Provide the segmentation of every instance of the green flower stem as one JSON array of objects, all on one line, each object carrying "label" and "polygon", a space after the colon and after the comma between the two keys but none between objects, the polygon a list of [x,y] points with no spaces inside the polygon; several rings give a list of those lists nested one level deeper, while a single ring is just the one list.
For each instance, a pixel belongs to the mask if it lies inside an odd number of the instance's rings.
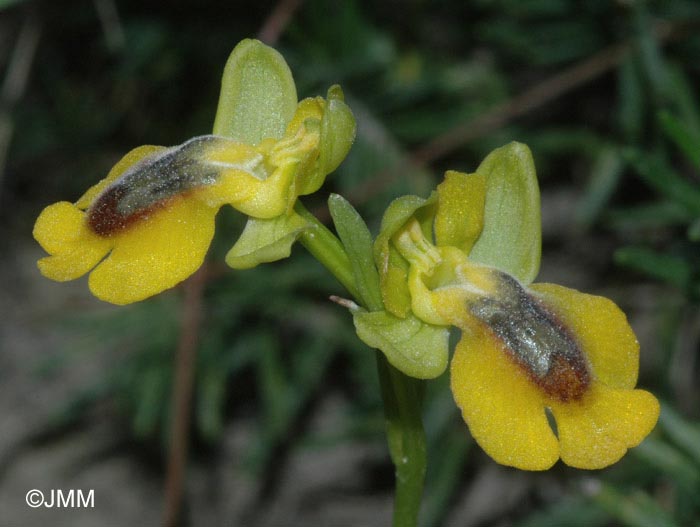
[{"label": "green flower stem", "polygon": [[377,365],[385,413],[388,444],[392,460],[395,467],[396,487],[393,522],[393,527],[417,527],[427,463],[426,442],[421,413],[423,386],[421,380],[409,377],[389,364],[383,354],[377,352]]},{"label": "green flower stem", "polygon": [[[426,441],[421,415],[423,384],[421,380],[409,377],[389,364],[383,354],[377,352],[377,365],[385,412],[388,444],[391,456],[396,472],[396,487],[393,523],[394,527],[413,527],[417,525],[422,495],[427,462],[426,449]],[[295,210],[313,226],[300,236],[301,244],[332,273],[356,300],[372,311],[382,310],[383,306],[368,298],[363,298],[359,293],[355,284],[353,272],[349,259],[340,240],[298,201]]]},{"label": "green flower stem", "polygon": [[351,264],[340,240],[297,200],[295,211],[310,223],[311,228],[304,230],[300,237],[300,242],[320,263],[325,266],[351,294],[355,299],[362,300],[356,287]]}]

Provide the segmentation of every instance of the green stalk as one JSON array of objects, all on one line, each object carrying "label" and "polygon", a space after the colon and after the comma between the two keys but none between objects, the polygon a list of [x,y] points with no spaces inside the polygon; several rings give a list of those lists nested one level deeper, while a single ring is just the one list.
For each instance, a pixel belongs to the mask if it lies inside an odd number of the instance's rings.
[{"label": "green stalk", "polygon": [[422,422],[421,410],[422,402],[422,381],[407,376],[389,364],[383,354],[377,352],[377,364],[382,395],[384,403],[388,444],[392,460],[395,467],[396,489],[394,504],[393,527],[417,527],[427,463],[426,448],[426,440]]},{"label": "green stalk", "polygon": [[349,259],[340,240],[297,200],[295,211],[310,223],[311,227],[303,231],[299,240],[304,247],[327,269],[356,299],[360,299],[359,293],[356,287],[352,267]]},{"label": "green stalk", "polygon": [[[377,353],[377,366],[385,412],[388,447],[395,468],[396,488],[394,504],[393,527],[416,527],[420,508],[427,462],[426,449],[426,441],[421,414],[423,387],[422,381],[407,376],[389,364],[382,353]],[[301,235],[300,241],[304,247],[332,273],[357,301],[372,311],[382,310],[383,306],[370,298],[362,298],[356,287],[351,263],[340,240],[298,201],[295,210],[310,223],[311,227]]]}]

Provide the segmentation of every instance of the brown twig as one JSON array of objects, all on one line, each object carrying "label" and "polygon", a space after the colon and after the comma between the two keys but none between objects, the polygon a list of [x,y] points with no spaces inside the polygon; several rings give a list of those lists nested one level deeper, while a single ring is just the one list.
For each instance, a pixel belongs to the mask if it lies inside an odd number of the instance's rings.
[{"label": "brown twig", "polygon": [[263,24],[258,34],[258,38],[263,42],[269,45],[273,45],[278,41],[280,36],[289,23],[297,9],[301,6],[303,0],[280,0],[277,4]]},{"label": "brown twig", "polygon": [[176,352],[176,360],[172,396],[172,420],[170,436],[170,446],[165,487],[165,498],[163,527],[176,527],[179,523],[184,485],[184,478],[187,459],[196,353],[199,338],[204,289],[206,281],[206,266],[204,265],[183,284],[184,294],[180,338]]}]

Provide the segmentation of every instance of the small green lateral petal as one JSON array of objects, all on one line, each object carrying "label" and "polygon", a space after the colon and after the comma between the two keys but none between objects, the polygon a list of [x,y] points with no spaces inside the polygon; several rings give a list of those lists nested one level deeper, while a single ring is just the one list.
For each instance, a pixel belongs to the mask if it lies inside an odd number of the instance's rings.
[{"label": "small green lateral petal", "polygon": [[513,142],[490,153],[477,170],[477,174],[485,176],[487,185],[483,231],[469,255],[470,260],[497,268],[517,278],[524,284],[532,283],[539,270],[541,250],[541,224],[539,191],[533,159],[528,147],[520,143]]},{"label": "small green lateral petal", "polygon": [[434,223],[436,246],[455,246],[468,255],[483,229],[486,190],[486,177],[482,174],[469,174],[453,171],[447,171],[443,182],[437,186],[438,198],[438,206]]},{"label": "small green lateral petal", "polygon": [[296,88],[290,71],[283,57],[275,50],[256,40],[247,39],[240,42],[231,53],[224,69],[221,92],[213,131],[215,135],[220,135],[232,138],[244,143],[255,145],[266,138],[280,139],[284,134],[287,125],[295,113],[297,102]]},{"label": "small green lateral petal", "polygon": [[304,229],[308,227],[308,223],[296,213],[288,215],[284,214],[271,219],[265,219],[249,218],[242,234],[226,256],[226,264],[235,269],[246,269],[254,267],[261,263],[276,261],[288,257],[291,252],[291,247]]},{"label": "small green lateral petal", "polygon": [[438,194],[434,193],[427,199],[412,195],[403,196],[392,201],[383,216],[380,231],[375,241],[374,248],[374,257],[380,277],[380,285],[385,308],[394,315],[403,318],[411,311],[411,300],[407,282],[409,265],[391,244],[391,237],[411,218],[416,216],[429,238]]},{"label": "small green lateral petal", "polygon": [[415,378],[424,379],[434,378],[442,374],[446,369],[448,358],[448,350],[449,330],[444,327],[429,325],[410,315],[406,318],[398,318],[384,311],[369,312],[358,311],[353,314],[354,322],[358,336],[367,344],[382,351],[392,365],[407,375]]},{"label": "small green lateral petal", "polygon": [[337,85],[333,85],[328,91],[325,110],[321,121],[319,155],[317,169],[305,179],[300,195],[306,195],[317,191],[323,183],[327,175],[335,170],[346,157],[355,139],[356,125],[355,119],[349,107],[345,104],[342,89]]}]

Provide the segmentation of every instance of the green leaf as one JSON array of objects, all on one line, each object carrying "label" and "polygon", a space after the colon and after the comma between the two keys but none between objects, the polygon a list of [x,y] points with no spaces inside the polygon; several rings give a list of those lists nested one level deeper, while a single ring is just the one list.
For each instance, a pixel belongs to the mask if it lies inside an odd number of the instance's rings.
[{"label": "green leaf", "polygon": [[608,224],[617,230],[635,230],[664,227],[678,225],[685,225],[693,221],[695,217],[687,208],[674,201],[668,201],[664,200],[625,208],[615,209],[606,214],[606,219]]},{"label": "green leaf", "polygon": [[490,153],[478,168],[476,173],[485,175],[487,188],[484,219],[484,228],[469,256],[470,260],[497,268],[517,278],[525,284],[531,283],[539,271],[541,248],[541,228],[539,191],[533,159],[528,147],[520,143],[513,142]]},{"label": "green leaf", "polygon": [[396,317],[385,311],[366,312],[358,310],[352,314],[358,337],[371,347],[381,350],[393,366],[408,376],[421,379],[435,378],[443,373],[447,365],[449,332],[447,328],[426,324],[412,315],[402,318]]},{"label": "green leaf", "polygon": [[326,105],[321,122],[319,153],[318,163],[315,173],[305,180],[299,195],[306,195],[317,191],[323,183],[327,175],[335,170],[346,157],[355,139],[356,127],[355,119],[349,107],[345,104],[342,89],[337,84],[328,89]]},{"label": "green leaf", "polygon": [[646,461],[656,469],[670,476],[679,486],[684,487],[690,491],[696,490],[700,481],[700,475],[694,463],[684,454],[675,447],[663,441],[651,437],[646,439],[634,450],[634,455]]},{"label": "green leaf", "polygon": [[619,521],[619,524],[628,527],[678,527],[678,525],[664,509],[646,493],[638,491],[628,495],[623,494],[613,486],[604,484],[594,497],[594,501],[606,511]]},{"label": "green leaf", "polygon": [[700,219],[694,219],[688,227],[687,232],[687,236],[690,241],[695,242],[700,242]]},{"label": "green leaf", "polygon": [[633,57],[622,62],[618,70],[617,79],[617,120],[624,136],[630,140],[637,141],[643,129],[646,112],[649,103],[646,99],[646,93],[643,87],[645,83],[639,70],[637,58]]},{"label": "green leaf", "polygon": [[667,135],[693,164],[696,168],[700,168],[700,139],[689,126],[679,120],[679,119],[667,112],[661,112],[659,115],[659,121],[664,131]]},{"label": "green leaf", "polygon": [[[670,438],[692,456],[696,463],[700,465],[700,426],[686,420],[675,410],[668,404],[663,403],[659,421],[660,425]],[[696,472],[696,476],[700,477]]]},{"label": "green leaf", "polygon": [[[448,433],[440,436],[432,465],[428,467],[427,486],[430,490],[427,494],[421,512],[421,525],[439,525],[444,524],[444,519],[451,510],[450,505],[460,487],[459,483],[464,473],[469,451],[474,444],[465,437],[463,426],[455,427]],[[452,423],[458,421],[454,419]]]},{"label": "green leaf", "polygon": [[296,213],[288,215],[284,214],[270,219],[249,218],[243,231],[236,243],[230,250],[226,256],[226,264],[235,269],[246,269],[254,267],[261,263],[270,262],[286,258],[290,255],[292,245],[308,226],[308,222]]},{"label": "green leaf", "polygon": [[516,527],[558,527],[562,526],[571,527],[602,527],[609,524],[609,515],[598,506],[578,497],[565,498],[560,501],[556,501],[547,507],[536,511],[524,520],[515,524]]},{"label": "green leaf", "polygon": [[361,300],[370,311],[377,311],[383,308],[379,282],[379,276],[374,264],[372,250],[372,237],[365,223],[359,214],[346,199],[337,194],[331,194],[328,201],[330,212],[339,236],[344,246],[352,267],[356,286],[362,297]]},{"label": "green leaf", "polygon": [[137,402],[132,424],[134,433],[138,437],[147,437],[152,435],[157,428],[162,415],[162,409],[166,407],[165,403],[170,385],[169,372],[155,366],[153,366],[146,371],[139,380],[139,384],[135,387],[138,392]]},{"label": "green leaf", "polygon": [[198,428],[204,439],[208,441],[212,442],[219,438],[223,430],[223,423],[224,407],[228,377],[228,373],[225,368],[211,367],[204,374],[198,376],[196,406],[196,417]]},{"label": "green leaf", "polygon": [[277,51],[256,40],[247,39],[240,42],[233,50],[226,64],[223,75],[221,92],[213,130],[214,134],[228,137],[250,144],[256,144],[266,138],[282,138],[287,125],[296,111],[297,101],[296,89],[291,72],[284,59]]},{"label": "green leaf", "polygon": [[653,277],[667,282],[681,288],[685,288],[689,286],[692,272],[688,261],[682,257],[669,254],[659,253],[651,249],[643,247],[625,247],[615,251],[614,258],[616,263],[641,272]]},{"label": "green leaf", "polygon": [[584,194],[578,202],[576,208],[576,221],[586,227],[590,227],[600,216],[605,209],[618,185],[624,169],[624,164],[618,148],[612,145],[606,145],[597,153]]},{"label": "green leaf", "polygon": [[256,334],[248,348],[256,350],[258,383],[263,412],[263,417],[260,421],[260,428],[255,441],[251,442],[250,453],[245,456],[250,469],[256,472],[263,470],[268,466],[273,456],[279,452],[279,444],[289,440],[290,432],[301,417],[310,400],[318,394],[319,386],[323,384],[330,363],[334,356],[335,347],[325,338],[318,335],[302,342],[299,347],[305,353],[294,355],[291,365],[274,339]]},{"label": "green leaf", "polygon": [[25,0],[0,0],[0,10],[6,9],[7,8],[15,4],[17,4],[22,2]]},{"label": "green leaf", "polygon": [[664,196],[682,205],[695,215],[700,214],[700,188],[676,172],[660,154],[647,154],[631,149],[624,152],[625,157],[634,167],[638,174],[651,186]]}]

